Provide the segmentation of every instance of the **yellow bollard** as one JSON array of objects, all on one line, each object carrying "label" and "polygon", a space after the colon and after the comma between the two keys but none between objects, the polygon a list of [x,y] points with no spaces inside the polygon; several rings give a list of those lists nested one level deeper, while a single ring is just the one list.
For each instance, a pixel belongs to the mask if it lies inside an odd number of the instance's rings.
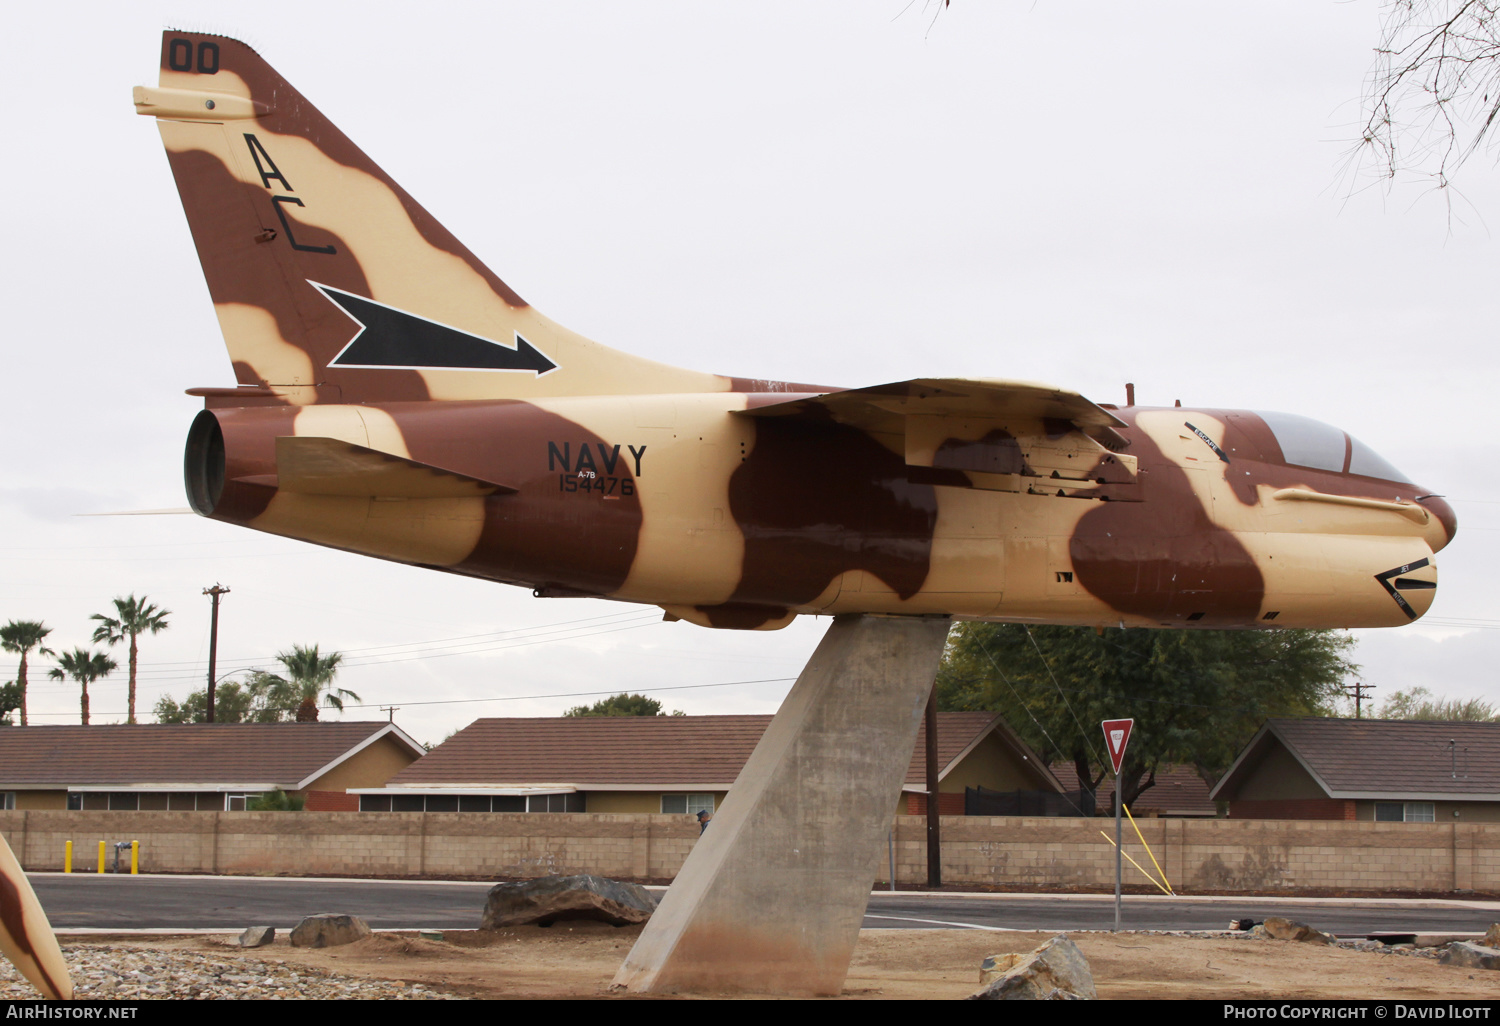
[{"label": "yellow bollard", "polygon": [[136,840],[131,841],[131,866],[130,871],[131,875],[138,875],[139,871],[139,850],[140,842]]},{"label": "yellow bollard", "polygon": [[63,873],[72,873],[73,869],[73,842],[70,840],[65,843],[64,866]]},{"label": "yellow bollard", "polygon": [[98,855],[97,874],[105,874],[106,856],[106,842],[101,840],[98,845]]}]

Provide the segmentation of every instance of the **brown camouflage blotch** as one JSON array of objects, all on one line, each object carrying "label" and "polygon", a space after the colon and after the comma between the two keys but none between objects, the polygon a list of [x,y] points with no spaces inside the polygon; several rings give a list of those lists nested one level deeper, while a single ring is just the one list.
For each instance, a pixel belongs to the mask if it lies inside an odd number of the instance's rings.
[{"label": "brown camouflage blotch", "polygon": [[64,992],[51,977],[35,950],[26,927],[24,912],[25,908],[18,885],[5,874],[0,872],[0,928],[4,929],[20,952],[30,958],[50,993],[44,996],[53,997],[60,995]]},{"label": "brown camouflage blotch", "polygon": [[244,524],[263,514],[276,493],[275,487],[235,480],[247,477],[274,477],[277,473],[275,437],[295,435],[294,422],[298,412],[297,407],[283,406],[275,409],[259,408],[242,410],[226,409],[212,411],[224,436],[226,465],[224,489],[212,513],[212,519]]},{"label": "brown camouflage blotch", "polygon": [[938,504],[933,486],[909,481],[904,459],[863,431],[830,421],[819,423],[800,418],[755,420],[756,441],[745,461],[733,472],[729,487],[730,510],[745,539],[743,573],[730,603],[796,606],[813,601],[839,574],[853,570],[869,571],[905,600],[918,592],[928,574]]},{"label": "brown camouflage blotch", "polygon": [[[317,402],[339,402],[344,394],[372,402],[428,399],[429,394],[423,377],[414,370],[341,368],[327,365],[359,331],[357,323],[304,279],[285,238],[268,192],[263,187],[239,181],[217,157],[200,149],[168,154],[213,302],[250,305],[266,310],[275,320],[281,339],[304,350],[327,384],[337,386],[337,393],[324,388],[317,389]],[[334,254],[318,254],[318,282],[359,295],[371,296],[371,288],[350,247],[334,233],[307,228],[308,241],[335,247]],[[242,384],[263,384],[247,363],[236,362],[237,381]],[[268,243],[254,240],[266,227],[274,227],[279,236]]]},{"label": "brown camouflage blotch", "polygon": [[238,75],[249,87],[251,98],[270,107],[272,113],[255,121],[273,133],[299,136],[312,140],[330,160],[372,176],[387,186],[401,203],[413,225],[429,244],[462,260],[507,304],[517,308],[529,305],[434,218],[314,106],[247,45],[226,37],[185,32],[164,34],[160,67],[168,71],[170,38],[187,38],[196,46],[199,40],[209,39],[220,45],[220,69]]},{"label": "brown camouflage blotch", "polygon": [[[643,518],[638,495],[611,497],[560,492],[560,469],[548,470],[548,442],[569,443],[575,459],[579,444],[603,444],[605,440],[570,420],[527,403],[481,401],[418,405],[393,404],[382,407],[396,420],[412,459],[518,489],[516,493],[486,499],[484,527],[471,556],[450,569],[467,575],[606,595],[617,591],[624,584],[636,555]],[[630,478],[630,456],[622,452],[615,477]]]},{"label": "brown camouflage blotch", "polygon": [[1011,433],[997,428],[987,433],[982,439],[975,441],[949,438],[938,447],[933,458],[933,467],[996,474],[1032,474],[1019,444]]},{"label": "brown camouflage blotch", "polygon": [[1189,472],[1169,461],[1145,431],[1132,431],[1130,452],[1138,458],[1146,502],[1102,502],[1084,514],[1071,535],[1070,552],[1073,569],[1082,587],[1121,614],[1146,616],[1161,622],[1185,621],[1193,613],[1203,613],[1198,626],[1252,626],[1256,622],[1265,590],[1264,580],[1252,557],[1234,533],[1214,523],[1188,480]]},{"label": "brown camouflage blotch", "polygon": [[789,611],[786,607],[778,607],[745,603],[732,602],[709,606],[701,605],[694,607],[706,615],[711,625],[716,628],[743,630],[756,630],[769,623],[785,618]]}]

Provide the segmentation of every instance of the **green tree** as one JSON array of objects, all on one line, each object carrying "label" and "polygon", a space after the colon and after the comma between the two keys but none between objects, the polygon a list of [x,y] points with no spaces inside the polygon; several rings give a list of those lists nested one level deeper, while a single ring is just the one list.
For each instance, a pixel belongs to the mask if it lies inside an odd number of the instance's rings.
[{"label": "green tree", "polygon": [[317,644],[310,647],[294,645],[291,651],[278,653],[276,658],[285,668],[285,676],[252,670],[250,684],[265,687],[268,707],[282,711],[293,711],[297,722],[317,722],[319,702],[342,712],[345,700],[362,701],[361,697],[353,691],[332,686],[343,657],[338,651],[322,655]]},{"label": "green tree", "polygon": [[42,655],[53,655],[52,650],[41,646],[41,642],[52,630],[39,621],[20,621],[12,620],[0,628],[0,649],[20,655],[20,662],[15,683],[19,690],[19,701],[20,721],[22,726],[28,725],[26,700],[27,686],[28,653],[34,648]]},{"label": "green tree", "polygon": [[20,707],[20,688],[16,682],[8,682],[0,687],[0,725],[11,726],[11,713]]},{"label": "green tree", "polygon": [[91,619],[101,622],[92,635],[93,641],[111,645],[128,640],[128,723],[136,723],[136,692],[138,652],[137,638],[140,633],[148,632],[154,635],[170,626],[166,618],[171,613],[146,601],[144,596],[138,599],[132,594],[125,598],[116,597],[113,601],[118,616],[112,617],[101,614],[92,614]]},{"label": "green tree", "polygon": [[105,676],[117,668],[117,663],[105,653],[97,653],[81,648],[76,648],[71,652],[64,652],[57,657],[60,665],[50,671],[49,676],[54,679],[61,680],[71,677],[81,685],[81,723],[88,726],[90,717],[88,688],[89,684]]},{"label": "green tree", "polygon": [[[305,800],[303,795],[288,795],[279,787],[263,794],[247,803],[245,811],[303,811]],[[217,718],[217,701],[216,703],[216,720]]]},{"label": "green tree", "polygon": [[[564,717],[614,717],[637,716],[662,716],[669,714],[663,711],[662,702],[643,695],[622,693],[601,700],[590,706],[577,706],[569,709],[564,713]],[[685,715],[679,710],[675,710],[669,715],[676,716]]]},{"label": "green tree", "polygon": [[1376,716],[1380,719],[1479,722],[1500,722],[1500,711],[1491,703],[1478,699],[1463,700],[1438,698],[1427,688],[1418,686],[1406,691],[1395,691],[1379,708]]},{"label": "green tree", "polygon": [[[269,723],[291,718],[289,714],[269,706],[266,686],[253,675],[246,682],[226,681],[219,684],[215,692],[215,721],[222,723]],[[206,722],[206,687],[190,693],[180,704],[169,695],[163,695],[156,703],[154,710],[158,722],[178,724]]]},{"label": "green tree", "polygon": [[1155,783],[1155,770],[1164,763],[1193,765],[1206,781],[1214,782],[1268,716],[1328,715],[1345,676],[1355,669],[1346,657],[1353,643],[1346,634],[1330,631],[1178,631],[1139,629],[1103,629],[964,623],[955,626],[936,682],[942,709],[997,711],[1048,762],[1071,760],[1092,809],[1092,797],[1110,770],[1099,722],[1111,718],[1134,718],[1135,724],[1121,773],[1121,793],[1128,805]]}]

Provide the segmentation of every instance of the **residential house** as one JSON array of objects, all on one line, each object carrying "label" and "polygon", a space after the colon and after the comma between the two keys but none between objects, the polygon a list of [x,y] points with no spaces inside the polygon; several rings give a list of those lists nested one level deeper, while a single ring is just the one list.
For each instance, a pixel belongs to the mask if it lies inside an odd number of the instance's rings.
[{"label": "residential house", "polygon": [[[692,813],[716,810],[773,717],[767,715],[740,716],[504,718],[478,720],[378,787],[356,788],[363,811],[449,811],[637,813]],[[964,787],[1061,791],[1061,784],[995,713],[939,713],[940,810],[945,814],[963,814]],[[902,813],[925,811],[925,732],[921,732],[916,743],[903,787]]]},{"label": "residential house", "polygon": [[380,785],[425,753],[421,745],[392,723],[377,721],[315,723],[45,726],[0,728],[0,806],[6,809],[157,810],[181,811],[240,810],[261,794],[279,788],[287,794],[303,794],[308,810],[358,810],[358,800],[348,790]]},{"label": "residential house", "polygon": [[1308,718],[1268,720],[1213,789],[1211,798],[1228,802],[1229,818],[1365,820],[1407,822],[1500,821],[1500,723]]}]

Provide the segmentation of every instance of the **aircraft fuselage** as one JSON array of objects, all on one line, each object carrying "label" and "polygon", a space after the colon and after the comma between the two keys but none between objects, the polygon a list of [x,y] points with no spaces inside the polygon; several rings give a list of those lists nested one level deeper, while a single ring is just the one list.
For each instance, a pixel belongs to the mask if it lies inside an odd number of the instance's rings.
[{"label": "aircraft fuselage", "polygon": [[[189,447],[189,490],[200,513],[263,531],[389,559],[532,588],[542,595],[591,595],[662,606],[671,615],[707,625],[744,628],[783,626],[796,613],[878,613],[1097,625],[1231,627],[1366,627],[1405,624],[1426,611],[1436,591],[1434,553],[1450,539],[1455,519],[1446,504],[1407,483],[1288,462],[1269,423],[1255,413],[1175,408],[1120,409],[1119,451],[1134,459],[1134,473],[1101,473],[1087,453],[1101,451],[1067,424],[1047,438],[948,440],[921,458],[901,436],[826,419],[756,417],[755,410],[796,396],[712,393],[500,401],[247,406],[206,410],[194,432],[222,434],[222,472],[202,445]],[[503,483],[505,492],[466,495],[330,494],[348,486],[286,483],[277,462],[277,437],[334,439],[482,482]]]}]

